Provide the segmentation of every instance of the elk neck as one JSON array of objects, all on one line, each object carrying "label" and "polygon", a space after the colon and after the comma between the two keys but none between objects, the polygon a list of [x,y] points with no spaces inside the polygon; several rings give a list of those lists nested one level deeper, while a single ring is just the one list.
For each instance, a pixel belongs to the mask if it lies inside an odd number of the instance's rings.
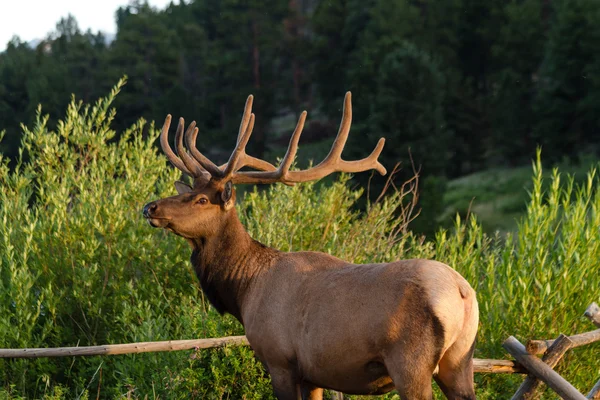
[{"label": "elk neck", "polygon": [[193,249],[191,261],[204,293],[208,299],[220,314],[227,312],[236,317],[243,325],[242,312],[245,297],[250,289],[254,280],[258,278],[262,272],[270,268],[278,257],[279,251],[268,247],[251,238],[241,223],[234,208],[228,212],[224,222],[214,234],[204,237],[189,239]]}]

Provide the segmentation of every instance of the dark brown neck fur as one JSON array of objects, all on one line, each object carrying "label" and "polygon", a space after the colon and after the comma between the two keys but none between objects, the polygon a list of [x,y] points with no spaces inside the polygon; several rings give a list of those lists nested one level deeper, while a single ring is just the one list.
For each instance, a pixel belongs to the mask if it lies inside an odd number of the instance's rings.
[{"label": "dark brown neck fur", "polygon": [[191,261],[202,288],[208,299],[220,314],[231,313],[243,324],[241,314],[244,298],[252,283],[261,273],[272,265],[279,252],[260,243],[251,238],[242,225],[237,216],[234,208],[229,214],[227,220],[222,226],[220,231],[210,237],[190,239],[193,249]]}]

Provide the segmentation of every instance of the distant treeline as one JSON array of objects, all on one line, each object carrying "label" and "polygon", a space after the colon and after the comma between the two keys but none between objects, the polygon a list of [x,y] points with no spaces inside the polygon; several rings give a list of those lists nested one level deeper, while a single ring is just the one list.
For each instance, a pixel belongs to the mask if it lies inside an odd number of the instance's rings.
[{"label": "distant treeline", "polygon": [[0,56],[0,130],[7,130],[0,151],[15,158],[21,135],[20,123],[32,123],[39,102],[52,121],[60,117],[72,94],[87,102],[106,94],[121,76],[128,75],[128,84],[117,100],[116,128],[121,129],[141,117],[161,123],[167,113],[198,120],[201,131],[198,147],[222,159],[234,143],[245,96],[254,93],[257,124],[249,150],[262,157],[273,143],[286,144],[278,137],[292,128],[272,123],[277,116],[298,115],[304,108],[311,112],[305,140],[319,140],[335,135],[344,92],[354,91],[354,128],[346,150],[350,157],[361,156],[382,136],[389,138],[382,159],[389,168],[399,160],[408,160],[409,151],[426,176],[455,177],[494,165],[515,165],[530,161],[538,144],[543,146],[544,161],[554,161],[600,151],[600,3],[596,0],[443,0],[245,0],[191,0],[158,10],[138,1],[116,11],[118,33],[110,44],[102,35],[81,31],[72,16],[61,20],[52,34],[33,49],[15,37]]}]

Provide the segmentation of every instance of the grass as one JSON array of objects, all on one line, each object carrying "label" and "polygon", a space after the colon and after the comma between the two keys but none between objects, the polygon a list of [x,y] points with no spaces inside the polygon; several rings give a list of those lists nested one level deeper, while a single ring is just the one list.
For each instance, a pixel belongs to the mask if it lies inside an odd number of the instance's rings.
[{"label": "grass", "polygon": [[444,196],[444,211],[438,218],[438,223],[444,226],[451,224],[457,212],[464,218],[470,213],[477,215],[479,221],[487,232],[493,232],[497,231],[501,233],[514,232],[517,226],[517,220],[526,211],[527,197],[527,191],[531,189],[531,167],[520,167],[522,168],[503,169],[497,168],[480,172],[449,181]]}]

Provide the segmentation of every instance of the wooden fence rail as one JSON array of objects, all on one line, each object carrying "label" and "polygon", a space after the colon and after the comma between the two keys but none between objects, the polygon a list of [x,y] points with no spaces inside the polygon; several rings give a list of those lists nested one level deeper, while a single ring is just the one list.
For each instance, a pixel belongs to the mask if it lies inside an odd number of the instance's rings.
[{"label": "wooden fence rail", "polygon": [[0,358],[29,358],[52,357],[87,356],[112,355],[129,354],[151,352],[176,351],[183,350],[205,349],[220,347],[227,345],[249,345],[245,336],[230,336],[228,337],[186,340],[177,340],[133,343],[92,346],[49,348],[0,349]]},{"label": "wooden fence rail", "polygon": [[[29,358],[52,357],[93,356],[130,354],[152,352],[191,350],[214,348],[225,346],[232,346],[249,345],[245,336],[230,336],[230,337],[184,340],[178,340],[105,345],[52,348],[0,349],[0,358]],[[512,360],[474,359],[474,371],[480,373],[526,373],[525,369]]]},{"label": "wooden fence rail", "polygon": [[[569,336],[569,339],[572,343],[572,347],[578,347],[600,341],[600,329],[580,334]],[[555,340],[529,340],[526,345],[527,353],[534,354],[543,354],[551,347]]]}]

